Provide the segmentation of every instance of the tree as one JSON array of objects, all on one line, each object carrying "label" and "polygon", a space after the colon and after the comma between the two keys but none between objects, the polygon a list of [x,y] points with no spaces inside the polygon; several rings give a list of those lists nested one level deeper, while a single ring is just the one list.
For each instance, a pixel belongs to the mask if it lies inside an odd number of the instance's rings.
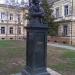
[{"label": "tree", "polygon": [[54,16],[52,14],[53,12],[52,7],[52,3],[50,4],[49,5],[48,0],[43,0],[42,2],[42,6],[44,10],[45,14],[45,17],[44,15],[43,21],[48,24],[49,28],[48,32],[50,36],[56,36],[58,33],[58,25],[59,27],[58,23],[55,23],[54,20]]}]

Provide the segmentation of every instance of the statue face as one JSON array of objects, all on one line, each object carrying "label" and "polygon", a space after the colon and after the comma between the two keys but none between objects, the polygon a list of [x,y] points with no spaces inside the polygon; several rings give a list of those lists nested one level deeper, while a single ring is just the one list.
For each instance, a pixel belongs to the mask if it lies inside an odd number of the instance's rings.
[{"label": "statue face", "polygon": [[32,3],[36,5],[37,4],[39,4],[39,0],[32,0]]}]

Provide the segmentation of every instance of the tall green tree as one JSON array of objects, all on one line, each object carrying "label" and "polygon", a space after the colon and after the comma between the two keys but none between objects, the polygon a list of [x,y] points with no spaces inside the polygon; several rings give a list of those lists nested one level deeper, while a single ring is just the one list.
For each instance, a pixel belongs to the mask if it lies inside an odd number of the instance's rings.
[{"label": "tall green tree", "polygon": [[48,0],[42,0],[42,4],[45,14],[44,18],[43,19],[44,22],[48,24],[49,28],[48,32],[50,36],[56,36],[58,33],[58,23],[55,23],[54,20],[54,16],[52,14],[53,12],[52,7],[52,3],[50,4],[49,5]]}]

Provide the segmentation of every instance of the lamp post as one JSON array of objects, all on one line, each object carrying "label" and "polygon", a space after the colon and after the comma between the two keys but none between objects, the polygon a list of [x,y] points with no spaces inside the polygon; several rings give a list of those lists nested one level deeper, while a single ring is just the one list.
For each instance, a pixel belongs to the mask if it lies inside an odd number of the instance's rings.
[{"label": "lamp post", "polygon": [[46,69],[47,69],[47,64],[46,66],[47,62],[46,64],[47,56],[47,37],[48,29],[48,25],[44,24],[42,20],[43,16],[44,18],[44,13],[41,9],[40,1],[38,0],[30,0],[29,3],[29,23],[26,28],[27,30],[27,38],[26,45],[27,43],[26,52],[26,66],[24,70],[22,71],[22,75],[50,75],[50,73],[48,73]]}]

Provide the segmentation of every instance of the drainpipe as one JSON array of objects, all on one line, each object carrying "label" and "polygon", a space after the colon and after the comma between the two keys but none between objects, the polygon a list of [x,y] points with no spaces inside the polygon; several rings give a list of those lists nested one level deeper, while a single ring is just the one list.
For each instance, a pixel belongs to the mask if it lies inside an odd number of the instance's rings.
[{"label": "drainpipe", "polygon": [[71,20],[71,46],[72,44],[72,23],[73,11],[73,0],[72,1],[72,9]]}]

